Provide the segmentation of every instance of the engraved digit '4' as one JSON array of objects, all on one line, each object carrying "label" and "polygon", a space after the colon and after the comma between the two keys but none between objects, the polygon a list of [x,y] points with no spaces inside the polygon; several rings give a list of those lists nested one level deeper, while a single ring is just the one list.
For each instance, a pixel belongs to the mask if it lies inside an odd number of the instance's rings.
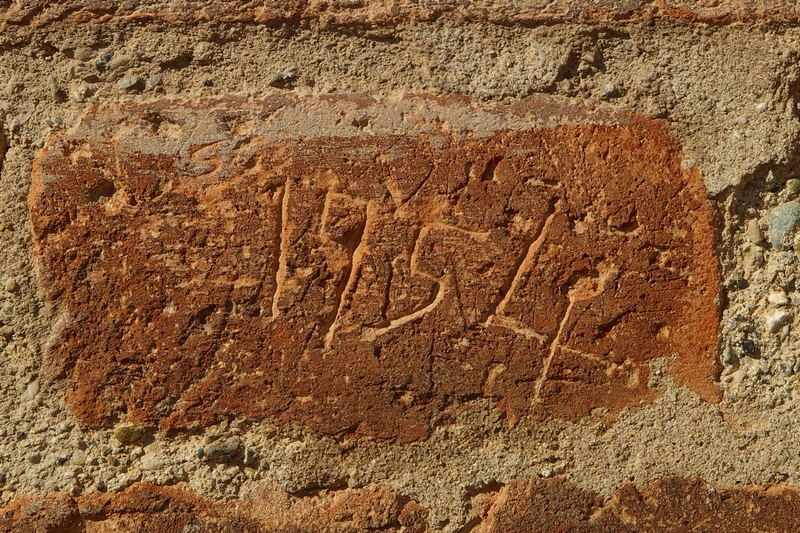
[{"label": "engraved digit '4'", "polygon": [[[568,292],[569,303],[559,324],[559,328],[551,343],[548,355],[544,362],[541,374],[537,380],[532,404],[540,403],[541,399],[541,390],[548,377],[549,371],[556,353],[561,345],[562,337],[573,308],[576,303],[593,299],[603,293],[606,289],[609,281],[614,279],[617,273],[617,268],[612,265],[602,265],[598,267],[599,273],[598,278],[588,277],[582,277],[572,286]],[[580,354],[591,358],[596,357],[589,354]]]},{"label": "engraved digit '4'", "polygon": [[522,322],[504,314],[505,309],[522,282],[524,274],[529,271],[549,232],[555,218],[560,212],[560,202],[553,202],[549,207],[545,221],[538,234],[532,239],[527,247],[524,255],[518,260],[516,269],[512,273],[508,281],[500,292],[498,303],[490,311],[484,324],[485,327],[497,325],[529,338],[535,338],[541,341],[546,341],[546,337],[536,332]]}]

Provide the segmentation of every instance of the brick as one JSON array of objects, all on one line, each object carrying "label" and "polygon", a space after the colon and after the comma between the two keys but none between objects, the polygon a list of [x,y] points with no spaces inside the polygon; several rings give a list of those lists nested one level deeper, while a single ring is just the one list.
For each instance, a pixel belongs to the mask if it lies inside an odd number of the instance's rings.
[{"label": "brick", "polygon": [[116,18],[136,21],[158,20],[173,24],[191,24],[204,21],[251,23],[269,23],[302,19],[320,19],[328,23],[348,25],[397,24],[409,21],[431,21],[442,17],[465,21],[485,21],[502,24],[625,22],[662,19],[686,23],[697,22],[720,23],[755,20],[768,20],[778,22],[797,22],[800,18],[800,8],[787,0],[765,3],[757,0],[731,1],[666,0],[662,1],[622,0],[569,0],[518,2],[475,0],[444,2],[437,0],[372,0],[355,2],[350,0],[256,0],[237,2],[198,0],[169,1],[165,0],[130,0],[115,2],[92,0],[28,0],[12,3],[0,13],[0,21],[9,25],[29,25],[37,27],[60,22],[74,23],[91,21],[104,22]]},{"label": "brick", "polygon": [[536,97],[509,106],[480,104],[461,98],[415,98],[383,103],[361,96],[309,99],[275,96],[262,101],[235,99],[112,104],[92,107],[73,131],[52,136],[35,162],[29,206],[41,285],[56,323],[44,357],[51,374],[66,377],[68,402],[88,426],[107,426],[123,412],[135,423],[157,423],[166,429],[207,425],[227,416],[298,423],[326,435],[351,434],[412,441],[427,437],[433,420],[446,421],[453,409],[474,398],[494,399],[513,423],[524,418],[556,417],[575,422],[595,408],[607,408],[610,421],[622,408],[648,403],[661,392],[648,386],[650,360],[670,357],[669,376],[711,401],[718,401],[716,350],[721,276],[714,252],[714,220],[698,172],[682,170],[679,151],[661,123],[560,98]]},{"label": "brick", "polygon": [[323,490],[313,496],[292,496],[262,482],[249,487],[235,504],[206,500],[190,492],[176,488],[137,484],[118,494],[97,493],[74,498],[60,492],[44,497],[19,496],[0,512],[0,533],[107,533],[123,531],[127,533],[174,533],[178,532],[227,533],[261,533],[268,531],[351,533],[374,531],[423,533],[426,529],[427,510],[412,500],[402,498],[391,488],[379,486],[331,491]]},{"label": "brick", "polygon": [[[73,498],[65,494],[54,494],[44,497],[18,496],[0,512],[0,533],[109,533],[119,531],[134,533],[208,532],[245,533],[271,531],[350,533],[373,531],[419,533],[434,531],[427,523],[428,511],[423,505],[399,494],[388,486],[376,485],[355,489],[323,490],[314,495],[292,496],[264,482],[256,482],[247,487],[235,502],[212,502],[180,488],[137,484],[118,494],[97,493]],[[630,483],[623,486],[607,500],[562,478],[513,480],[506,485],[492,485],[476,492],[470,500],[470,519],[464,529],[476,533],[502,533],[556,531],[588,533],[678,533],[689,531],[723,531],[730,533],[761,531],[793,533],[800,518],[800,492],[795,488],[766,485],[749,485],[732,488],[712,485],[699,478],[666,477],[641,492]]]},{"label": "brick", "polygon": [[641,492],[630,483],[620,487],[611,499],[605,502],[596,493],[582,489],[563,479],[521,479],[490,492],[473,497],[474,533],[506,533],[528,531],[565,531],[587,533],[677,533],[689,531],[724,531],[728,533],[759,531],[786,533],[795,531],[800,515],[797,510],[800,503],[800,494],[797,489],[767,485],[754,485],[732,488],[714,486],[699,478],[668,477],[657,481],[649,488]]}]

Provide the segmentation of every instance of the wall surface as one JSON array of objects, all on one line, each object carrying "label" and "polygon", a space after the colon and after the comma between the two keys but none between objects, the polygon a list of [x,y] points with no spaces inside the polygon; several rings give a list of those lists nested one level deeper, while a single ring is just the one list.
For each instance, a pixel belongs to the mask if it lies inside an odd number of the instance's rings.
[{"label": "wall surface", "polygon": [[0,0],[0,242],[0,532],[394,531],[399,532],[646,531],[796,531],[800,522],[800,263],[800,10],[791,2],[330,0],[321,1]]}]

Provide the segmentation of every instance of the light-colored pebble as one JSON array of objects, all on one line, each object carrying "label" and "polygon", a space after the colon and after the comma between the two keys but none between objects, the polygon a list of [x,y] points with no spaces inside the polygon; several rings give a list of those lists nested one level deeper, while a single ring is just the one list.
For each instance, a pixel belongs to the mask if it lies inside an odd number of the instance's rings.
[{"label": "light-colored pebble", "polygon": [[40,388],[40,384],[38,379],[35,379],[27,384],[26,391],[27,396],[29,400],[33,400],[39,392]]},{"label": "light-colored pebble", "polygon": [[791,314],[784,310],[778,310],[766,315],[765,321],[767,330],[773,333],[778,332],[781,328],[789,323],[791,319]]},{"label": "light-colored pebble", "polygon": [[86,455],[84,451],[80,450],[75,450],[72,455],[71,460],[71,464],[77,466],[82,466],[86,465]]},{"label": "light-colored pebble", "polygon": [[122,79],[119,84],[120,89],[128,91],[142,90],[144,83],[140,77],[136,76],[130,76]]},{"label": "light-colored pebble", "polygon": [[94,56],[94,52],[91,48],[87,47],[78,47],[73,51],[73,56],[76,60],[84,62],[90,60]]},{"label": "light-colored pebble", "polygon": [[164,459],[158,455],[149,453],[147,453],[141,458],[140,469],[143,471],[153,471],[161,469],[165,463]]},{"label": "light-colored pebble", "polygon": [[600,92],[603,97],[608,97],[612,95],[616,90],[616,86],[612,83],[607,83],[601,87]]},{"label": "light-colored pebble", "polygon": [[748,240],[754,244],[759,245],[763,243],[764,239],[758,221],[754,219],[748,221],[745,229]]},{"label": "light-colored pebble", "polygon": [[108,70],[124,70],[130,67],[132,60],[131,56],[123,55],[119,55],[110,60],[107,66]]},{"label": "light-colored pebble", "polygon": [[777,292],[771,292],[768,296],[768,302],[773,305],[778,307],[788,305],[789,301],[787,295],[783,292],[775,291]]},{"label": "light-colored pebble", "polygon": [[152,89],[159,86],[163,83],[163,73],[157,73],[150,76],[147,80],[146,85],[148,89]]}]

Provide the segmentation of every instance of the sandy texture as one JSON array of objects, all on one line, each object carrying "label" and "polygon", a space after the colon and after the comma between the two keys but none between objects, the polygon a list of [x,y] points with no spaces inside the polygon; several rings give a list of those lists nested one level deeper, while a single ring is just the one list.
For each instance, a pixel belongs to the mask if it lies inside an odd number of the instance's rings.
[{"label": "sandy texture", "polygon": [[444,18],[470,22],[488,22],[507,25],[512,24],[627,22],[655,20],[667,20],[684,22],[727,23],[741,21],[765,21],[798,22],[800,11],[795,4],[787,0],[764,2],[756,0],[693,1],[689,0],[646,1],[638,0],[544,0],[522,1],[482,0],[452,1],[430,0],[252,0],[237,2],[217,2],[205,0],[166,1],[162,0],[126,0],[119,2],[106,2],[94,0],[19,0],[0,12],[0,22],[9,25],[27,25],[39,27],[62,22],[74,23],[91,21],[104,22],[115,19],[134,21],[157,20],[179,25],[203,22],[270,23],[314,19],[337,25],[394,25],[410,21],[429,22]]}]

